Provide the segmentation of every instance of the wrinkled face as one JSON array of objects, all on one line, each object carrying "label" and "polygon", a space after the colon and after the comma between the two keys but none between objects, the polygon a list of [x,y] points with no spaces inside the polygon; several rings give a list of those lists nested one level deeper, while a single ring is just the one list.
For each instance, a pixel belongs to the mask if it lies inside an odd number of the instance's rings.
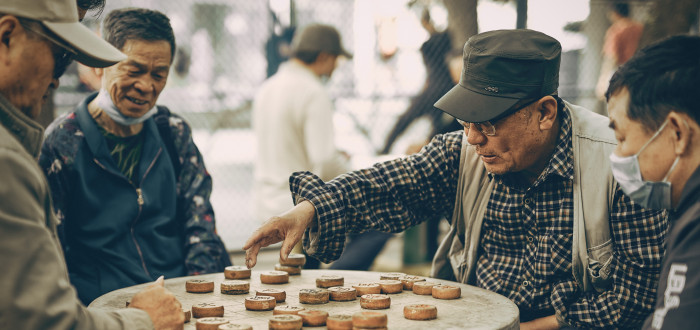
[{"label": "wrinkled face", "polygon": [[[614,130],[618,144],[614,152],[618,156],[625,157],[632,156],[638,153],[644,145],[651,139],[655,132],[646,128],[638,121],[631,120],[628,116],[628,110],[630,99],[628,88],[623,89],[611,96],[608,102],[608,110],[610,122],[610,127]],[[661,181],[668,171],[676,157],[673,148],[668,147],[673,145],[672,131],[666,127],[657,137],[646,146],[638,156],[638,159],[643,179],[651,181]]]},{"label": "wrinkled face", "polygon": [[115,105],[124,116],[135,118],[139,118],[156,105],[157,98],[165,86],[172,60],[170,44],[163,40],[156,41],[128,40],[120,50],[129,57],[125,60],[104,70],[102,86],[110,95]]},{"label": "wrinkled face", "polygon": [[538,175],[542,170],[548,156],[543,152],[546,136],[540,129],[532,109],[535,105],[530,105],[498,121],[493,123],[496,132],[494,136],[486,136],[472,125],[470,129],[464,128],[468,143],[473,146],[483,162],[485,167],[488,172],[499,175],[524,171]]},{"label": "wrinkled face", "polygon": [[54,54],[58,54],[62,49],[48,40],[29,31],[25,30],[24,35],[20,37],[24,39],[17,72],[19,72],[18,79],[9,91],[7,91],[6,96],[10,102],[24,113],[31,118],[36,119],[39,115],[43,105],[48,99],[50,87],[58,84],[57,80],[53,79],[53,72],[55,63],[54,58]]}]

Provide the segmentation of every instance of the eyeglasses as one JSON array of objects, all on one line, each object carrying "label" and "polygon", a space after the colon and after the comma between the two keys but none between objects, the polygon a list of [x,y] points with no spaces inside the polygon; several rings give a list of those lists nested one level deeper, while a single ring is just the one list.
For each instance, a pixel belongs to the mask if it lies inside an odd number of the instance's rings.
[{"label": "eyeglasses", "polygon": [[494,124],[527,107],[533,103],[539,100],[539,99],[534,99],[522,100],[518,102],[512,107],[499,116],[493,119],[487,121],[479,122],[469,122],[458,119],[457,118],[457,122],[462,125],[467,132],[468,133],[472,125],[474,125],[478,131],[487,136],[496,136],[496,129]]},{"label": "eyeglasses", "polygon": [[77,53],[70,47],[63,42],[55,38],[44,32],[27,25],[23,24],[22,25],[25,29],[34,33],[48,40],[54,44],[60,47],[52,47],[52,54],[54,58],[54,63],[53,78],[56,79],[63,75]]},{"label": "eyeglasses", "polygon": [[470,130],[472,124],[473,125],[483,134],[487,136],[495,136],[496,132],[494,125],[489,121],[479,122],[468,122],[457,119],[457,122],[463,126],[467,132]]}]

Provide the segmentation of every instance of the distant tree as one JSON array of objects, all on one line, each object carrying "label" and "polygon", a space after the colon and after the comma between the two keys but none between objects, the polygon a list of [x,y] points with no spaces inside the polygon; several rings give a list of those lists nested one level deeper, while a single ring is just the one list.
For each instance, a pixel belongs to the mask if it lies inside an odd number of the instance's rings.
[{"label": "distant tree", "polygon": [[477,4],[479,0],[443,0],[444,5],[448,13],[448,24],[447,28],[450,34],[453,51],[454,50],[461,52],[466,41],[470,37],[478,33]]},{"label": "distant tree", "polygon": [[679,34],[688,33],[693,24],[695,24],[698,18],[698,13],[700,9],[700,0],[650,0],[648,14],[648,18],[645,24],[645,29],[640,44],[641,47],[672,35]]}]

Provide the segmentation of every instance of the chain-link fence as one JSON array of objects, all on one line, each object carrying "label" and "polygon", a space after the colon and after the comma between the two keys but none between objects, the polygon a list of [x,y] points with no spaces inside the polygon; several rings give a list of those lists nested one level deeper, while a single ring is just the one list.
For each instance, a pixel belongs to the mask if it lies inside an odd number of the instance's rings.
[{"label": "chain-link fence", "polygon": [[[426,57],[445,59],[443,65],[459,69],[461,55],[438,47],[421,52],[424,43],[447,26],[446,10],[439,1],[369,0],[108,0],[103,17],[112,9],[133,6],[157,9],[170,17],[178,46],[168,83],[158,101],[187,119],[194,130],[194,137],[214,180],[212,199],[221,236],[231,250],[240,249],[246,239],[260,223],[252,213],[251,196],[255,140],[251,131],[251,101],[258,87],[281,60],[294,27],[316,22],[334,25],[341,33],[344,45],[354,53],[354,58],[338,66],[328,86],[335,99],[337,145],[352,155],[358,166],[384,149],[387,136],[399,118],[426,87],[432,70]],[[598,111],[604,111],[593,93],[600,69],[602,41],[609,24],[607,16],[610,1],[564,0],[529,0],[528,5],[528,27],[547,33],[560,40],[565,48],[562,59],[560,95],[564,98]],[[515,27],[516,13],[514,2],[480,0],[478,8],[479,31]],[[69,111],[91,91],[74,68],[61,79],[61,86],[55,97],[57,113]],[[397,138],[390,151],[402,152],[413,143],[424,140],[430,131],[431,122],[416,120]],[[631,17],[643,21],[646,8],[645,1],[632,2]],[[427,12],[435,32],[421,24]]]}]

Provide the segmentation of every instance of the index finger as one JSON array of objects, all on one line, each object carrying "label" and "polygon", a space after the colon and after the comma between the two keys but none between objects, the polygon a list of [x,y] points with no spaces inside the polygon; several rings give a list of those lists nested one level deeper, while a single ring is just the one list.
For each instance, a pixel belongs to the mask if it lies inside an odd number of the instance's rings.
[{"label": "index finger", "polygon": [[247,249],[246,250],[246,254],[245,261],[246,265],[249,269],[254,267],[256,265],[257,261],[257,255],[260,249],[260,244],[256,244],[251,247]]}]

